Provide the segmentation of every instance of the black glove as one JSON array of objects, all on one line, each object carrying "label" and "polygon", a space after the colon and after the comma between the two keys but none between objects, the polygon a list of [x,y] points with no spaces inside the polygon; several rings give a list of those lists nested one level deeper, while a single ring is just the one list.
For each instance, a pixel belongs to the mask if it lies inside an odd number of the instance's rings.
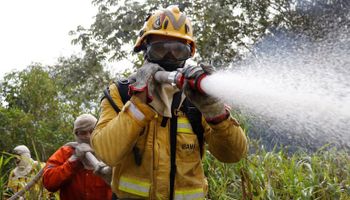
[{"label": "black glove", "polygon": [[182,72],[184,76],[184,92],[187,97],[202,113],[208,122],[213,123],[217,123],[223,120],[228,118],[229,114],[224,105],[220,100],[214,97],[199,91],[199,89],[195,86],[198,84],[198,80],[205,75],[211,75],[215,70],[214,66],[203,64],[198,65],[200,66],[188,66],[183,69]]}]

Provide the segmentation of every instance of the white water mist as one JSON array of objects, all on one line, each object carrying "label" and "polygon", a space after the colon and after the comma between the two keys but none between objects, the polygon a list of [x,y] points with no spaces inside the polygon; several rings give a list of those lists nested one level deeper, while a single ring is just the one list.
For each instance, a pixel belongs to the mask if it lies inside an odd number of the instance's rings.
[{"label": "white water mist", "polygon": [[345,36],[317,43],[294,42],[292,46],[282,47],[277,46],[261,49],[265,51],[249,61],[234,65],[231,70],[218,72],[203,80],[202,87],[205,92],[219,98],[244,114],[269,123],[268,127],[282,134],[286,131],[295,134],[306,134],[309,139],[321,139],[326,142],[337,143],[348,146],[350,142],[350,54],[349,37]]}]

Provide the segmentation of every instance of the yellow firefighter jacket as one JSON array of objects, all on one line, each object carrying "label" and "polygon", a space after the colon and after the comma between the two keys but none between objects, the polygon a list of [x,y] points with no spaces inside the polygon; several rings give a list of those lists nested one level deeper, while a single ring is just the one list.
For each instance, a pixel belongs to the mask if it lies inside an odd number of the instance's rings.
[{"label": "yellow firefighter jacket", "polygon": [[[138,98],[134,96],[123,106],[121,97],[115,84],[110,85],[110,95],[118,107],[122,109],[120,113],[116,113],[106,98],[102,100],[100,117],[91,138],[91,143],[97,155],[107,164],[113,167],[112,190],[117,194],[118,198],[143,199],[169,199],[170,149],[170,124],[169,119],[165,128],[160,125],[163,117],[158,115],[151,107],[141,102]],[[207,184],[201,161],[200,150],[196,134],[193,133],[190,123],[183,113],[179,111],[178,116],[176,155],[176,173],[174,187],[174,199],[204,199],[207,191]],[[246,154],[247,148],[247,140],[243,131],[235,119],[230,118],[216,125],[210,125],[202,118],[202,123],[205,131],[204,138],[209,150],[218,160],[229,163],[238,161]],[[141,164],[136,164],[133,152],[134,145],[138,148],[139,152],[142,157]]]}]

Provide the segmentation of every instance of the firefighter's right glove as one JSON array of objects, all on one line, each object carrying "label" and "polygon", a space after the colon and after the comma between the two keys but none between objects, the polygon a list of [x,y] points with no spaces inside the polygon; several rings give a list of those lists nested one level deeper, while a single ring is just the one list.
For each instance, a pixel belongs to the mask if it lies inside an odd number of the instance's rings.
[{"label": "firefighter's right glove", "polygon": [[74,161],[78,160],[83,161],[85,158],[85,154],[88,152],[93,152],[93,150],[89,144],[85,143],[77,143],[79,144],[75,147],[75,151],[74,153],[69,159],[70,161]]},{"label": "firefighter's right glove", "polygon": [[154,74],[158,71],[163,71],[164,69],[157,64],[146,61],[145,62],[137,71],[135,75],[134,73],[130,78],[131,83],[129,86],[129,91],[130,95],[135,95],[145,92],[147,98],[147,102],[151,102],[153,97],[153,93],[155,86],[156,82],[154,79]]},{"label": "firefighter's right glove", "polygon": [[216,71],[213,66],[205,64],[201,64],[198,66],[188,66],[183,69],[182,72],[184,76],[184,92],[186,96],[201,112],[204,116],[207,122],[215,124],[219,123],[229,117],[229,113],[226,109],[224,104],[218,99],[212,96],[203,93],[198,90],[199,89],[192,86],[194,85],[189,82],[196,82],[199,77],[204,74],[209,75]]}]

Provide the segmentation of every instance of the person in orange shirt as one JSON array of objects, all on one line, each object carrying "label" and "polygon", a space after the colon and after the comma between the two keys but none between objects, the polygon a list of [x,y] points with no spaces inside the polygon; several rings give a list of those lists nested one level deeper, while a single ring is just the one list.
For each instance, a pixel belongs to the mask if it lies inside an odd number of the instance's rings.
[{"label": "person in orange shirt", "polygon": [[96,175],[97,172],[85,157],[85,152],[92,152],[90,145],[90,136],[93,130],[97,120],[95,117],[89,114],[82,114],[74,122],[74,132],[77,143],[77,145],[65,145],[60,148],[48,159],[43,176],[43,184],[47,190],[54,192],[59,190],[61,200],[93,200],[112,199],[112,192],[109,184],[101,177]]}]

